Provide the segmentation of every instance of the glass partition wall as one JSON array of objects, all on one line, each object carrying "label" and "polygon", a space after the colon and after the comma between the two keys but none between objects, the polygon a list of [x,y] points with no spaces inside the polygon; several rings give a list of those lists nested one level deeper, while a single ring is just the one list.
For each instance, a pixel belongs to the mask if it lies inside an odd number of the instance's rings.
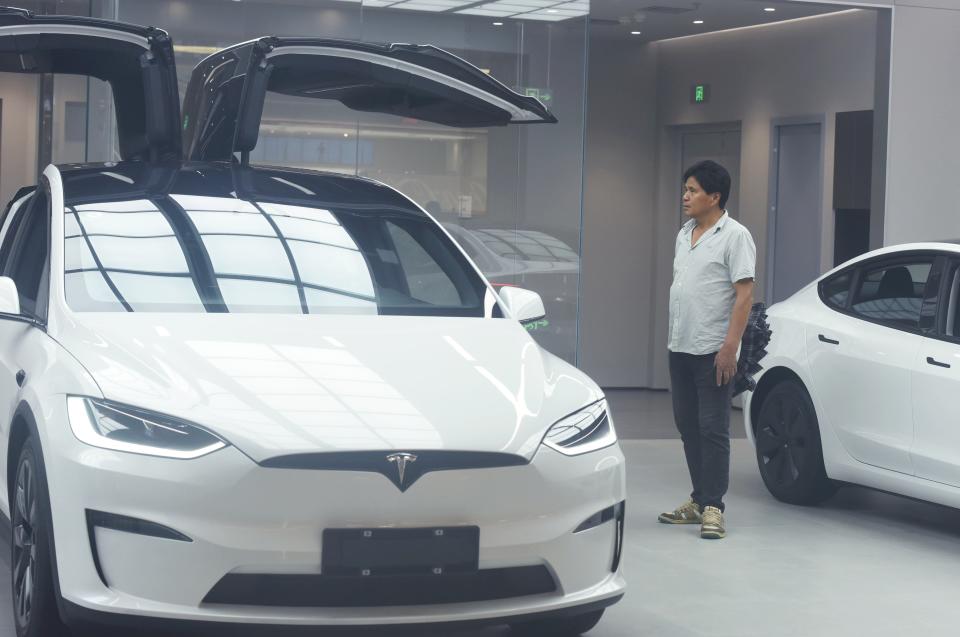
[{"label": "glass partition wall", "polygon": [[[442,222],[494,284],[523,286],[541,293],[547,310],[547,319],[527,327],[544,348],[571,362],[576,362],[585,82],[589,0],[267,0],[98,0],[57,4],[58,11],[91,15],[167,29],[175,42],[181,98],[195,64],[224,46],[266,35],[319,37],[436,45],[462,57],[515,90],[539,97],[561,120],[555,125],[524,125],[487,129],[457,129],[398,117],[354,112],[337,102],[271,94],[265,106],[258,144],[250,156],[253,164],[284,165],[359,175],[397,187]],[[54,80],[52,151],[54,162],[108,161],[116,158],[109,88],[97,82],[57,76]]]}]

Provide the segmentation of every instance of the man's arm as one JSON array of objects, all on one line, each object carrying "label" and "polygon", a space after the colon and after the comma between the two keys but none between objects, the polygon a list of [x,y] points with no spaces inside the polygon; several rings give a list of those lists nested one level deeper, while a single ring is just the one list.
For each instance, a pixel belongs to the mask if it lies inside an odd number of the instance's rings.
[{"label": "man's arm", "polygon": [[732,311],[727,335],[723,345],[717,355],[715,361],[717,383],[719,387],[733,380],[737,369],[737,353],[749,316],[753,301],[753,295],[754,283],[753,279],[744,279],[733,284],[736,292],[736,300]]}]

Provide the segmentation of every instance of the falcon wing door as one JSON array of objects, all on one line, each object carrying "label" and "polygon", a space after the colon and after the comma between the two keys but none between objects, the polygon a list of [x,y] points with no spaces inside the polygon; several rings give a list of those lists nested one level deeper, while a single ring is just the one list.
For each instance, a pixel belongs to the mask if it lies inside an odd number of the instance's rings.
[{"label": "falcon wing door", "polygon": [[393,44],[385,45],[340,40],[268,37],[230,47],[207,58],[193,71],[184,104],[184,148],[187,159],[213,161],[229,160],[235,152],[249,153],[256,145],[265,97],[271,91],[290,95],[339,101],[353,110],[391,114],[461,128],[501,126],[513,123],[553,123],[558,120],[535,98],[520,95],[466,61],[430,45]]},{"label": "falcon wing door", "polygon": [[85,17],[46,15],[35,15],[27,10],[0,7],[0,71],[7,72],[45,74],[49,73],[72,74],[96,77],[111,84],[115,102],[120,152],[123,159],[147,159],[180,158],[179,99],[172,43],[167,33],[162,30]]}]

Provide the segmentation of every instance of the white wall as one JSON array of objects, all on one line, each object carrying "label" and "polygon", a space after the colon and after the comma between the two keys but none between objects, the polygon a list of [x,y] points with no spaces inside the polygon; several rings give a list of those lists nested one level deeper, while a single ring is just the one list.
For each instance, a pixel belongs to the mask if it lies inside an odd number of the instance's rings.
[{"label": "white wall", "polygon": [[960,75],[957,64],[960,59],[960,0],[925,1],[928,6],[939,6],[952,8],[921,8],[898,3],[893,15],[891,66],[891,98],[890,102],[887,165],[887,189],[884,234],[884,244],[889,245],[913,241],[960,238],[960,210],[957,206],[955,193],[960,167]]},{"label": "white wall", "polygon": [[[824,193],[820,212],[824,229],[821,246],[822,267],[832,264],[833,228],[832,194],[834,113],[873,108],[876,14],[872,11],[856,11],[813,19],[660,42],[632,52],[625,44],[610,44],[599,38],[592,40],[588,110],[582,289],[581,366],[605,386],[666,387],[666,312],[673,247],[678,225],[676,200],[679,190],[679,162],[671,133],[675,126],[739,121],[742,129],[741,183],[739,219],[751,229],[758,248],[758,298],[762,299],[765,266],[771,119],[810,115],[825,116]],[[710,103],[703,105],[690,104],[690,86],[705,82],[711,85]],[[647,102],[658,104],[652,125]]]},{"label": "white wall", "polygon": [[0,208],[4,207],[19,187],[35,184],[36,179],[37,117],[38,108],[37,76],[8,73],[0,73],[0,100],[2,100],[2,127],[0,127]]},{"label": "white wall", "polygon": [[[960,56],[960,0],[872,0],[871,4],[892,5],[889,89],[890,96],[887,133],[883,244],[890,245],[914,241],[960,238],[960,212],[945,199],[960,170],[960,126],[956,124],[960,94],[956,64]],[[802,0],[836,4],[836,0]]]}]

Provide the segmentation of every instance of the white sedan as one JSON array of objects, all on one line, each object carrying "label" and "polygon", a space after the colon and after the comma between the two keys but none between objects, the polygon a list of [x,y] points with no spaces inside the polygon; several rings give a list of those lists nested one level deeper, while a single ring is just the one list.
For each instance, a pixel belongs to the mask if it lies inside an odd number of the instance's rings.
[{"label": "white sedan", "polygon": [[521,324],[544,317],[540,296],[515,287],[496,292],[437,221],[399,192],[381,184],[353,176],[248,166],[268,91],[337,100],[350,107],[460,126],[556,121],[537,100],[518,95],[466,62],[433,47],[266,37],[213,54],[194,71],[180,120],[172,44],[163,31],[83,18],[59,18],[0,8],[0,71],[91,74],[111,82],[117,100],[119,163],[47,167],[36,187],[22,190],[4,212],[0,234],[0,481],[0,510],[11,518],[14,617],[18,637],[64,637],[67,623],[120,623],[139,628],[201,622],[202,629],[262,623],[270,634],[290,627],[500,622],[543,634],[576,634],[590,629],[625,590],[621,561],[625,499],[624,461],[602,390],[583,373],[537,346]]},{"label": "white sedan", "polygon": [[960,358],[960,245],[945,242],[901,245],[870,252],[835,269],[768,311],[773,334],[756,391],[747,397],[744,408],[748,436],[754,441],[761,475],[771,494],[785,502],[811,504],[830,496],[839,482],[852,483],[960,508]]}]

